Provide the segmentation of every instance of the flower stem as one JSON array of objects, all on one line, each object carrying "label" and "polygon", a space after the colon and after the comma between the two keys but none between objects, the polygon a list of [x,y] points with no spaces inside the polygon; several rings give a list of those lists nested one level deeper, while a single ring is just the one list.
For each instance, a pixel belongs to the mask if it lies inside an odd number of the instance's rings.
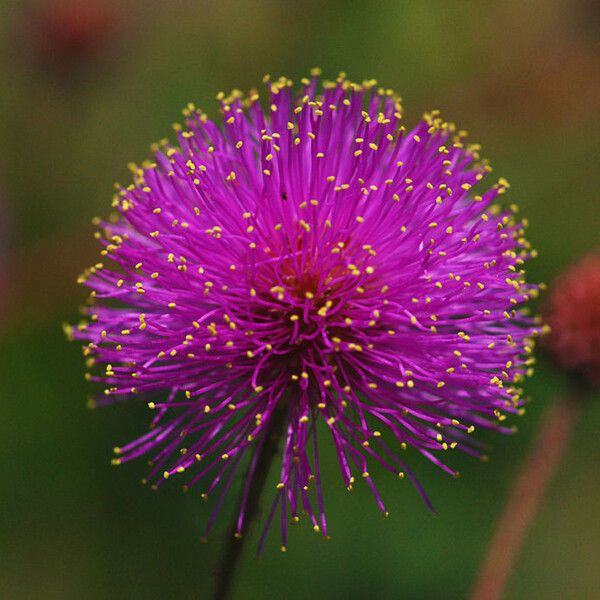
[{"label": "flower stem", "polygon": [[[259,453],[247,500],[245,511],[245,528],[244,535],[240,537],[235,521],[230,535],[226,543],[226,548],[223,556],[217,568],[216,583],[213,600],[227,600],[230,596],[231,588],[244,545],[243,541],[247,533],[259,511],[261,496],[267,480],[271,465],[277,453],[279,445],[285,426],[285,409],[281,407],[275,410],[265,434],[265,440],[257,451]],[[239,501],[240,508],[243,501],[243,489]]]},{"label": "flower stem", "polygon": [[558,399],[548,410],[540,426],[530,453],[521,469],[497,526],[471,597],[472,600],[500,600],[503,596],[505,588],[524,542],[527,533],[537,513],[549,484],[560,463],[576,425],[583,411],[584,403],[581,395],[573,394]]}]

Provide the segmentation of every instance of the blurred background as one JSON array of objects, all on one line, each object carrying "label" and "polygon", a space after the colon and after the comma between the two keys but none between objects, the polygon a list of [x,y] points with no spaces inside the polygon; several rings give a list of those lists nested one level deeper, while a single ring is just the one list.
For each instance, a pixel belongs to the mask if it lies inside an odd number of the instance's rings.
[{"label": "blurred background", "polygon": [[[257,86],[265,72],[297,79],[317,64],[331,79],[344,69],[355,81],[373,77],[404,96],[407,124],[415,124],[424,110],[438,108],[481,143],[496,172],[511,181],[510,197],[531,221],[530,236],[541,257],[530,265],[530,279],[550,282],[561,268],[600,242],[600,2],[592,0],[416,1],[342,2],[155,0],[0,0],[0,598],[203,598],[211,587],[211,572],[229,525],[226,517],[208,545],[198,543],[209,510],[196,493],[182,494],[177,485],[165,486],[156,494],[138,484],[147,469],[143,461],[118,468],[110,467],[111,449],[143,432],[149,419],[145,407],[129,405],[88,412],[80,347],[65,342],[60,322],[75,321],[86,292],[74,283],[79,272],[99,257],[89,219],[108,212],[114,180],[128,181],[127,162],[145,159],[151,142],[169,135],[182,107],[191,100],[216,118],[216,91]],[[281,555],[276,529],[261,560],[255,557],[255,540],[247,546],[236,590],[236,598],[466,598],[503,503],[545,408],[567,386],[563,376],[542,359],[535,377],[526,384],[532,401],[515,437],[486,436],[493,449],[488,465],[455,455],[454,464],[463,475],[455,481],[415,456],[413,464],[440,514],[433,518],[409,484],[383,475],[378,480],[392,515],[383,520],[365,485],[348,494],[341,482],[332,451],[324,459],[326,503],[333,538],[326,544],[305,525],[292,530],[287,554]],[[508,590],[508,599],[600,598],[600,444],[600,402],[590,405],[534,526]]]}]

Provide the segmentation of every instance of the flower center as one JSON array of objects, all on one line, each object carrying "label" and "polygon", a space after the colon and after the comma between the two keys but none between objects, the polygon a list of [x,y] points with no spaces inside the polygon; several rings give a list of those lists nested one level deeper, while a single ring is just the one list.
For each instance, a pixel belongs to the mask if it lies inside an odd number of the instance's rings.
[{"label": "flower center", "polygon": [[307,387],[310,372],[329,376],[338,369],[346,351],[360,352],[364,343],[364,327],[375,327],[374,314],[378,316],[382,303],[379,291],[381,286],[372,266],[373,254],[358,246],[347,235],[344,242],[328,236],[299,235],[292,246],[285,238],[272,239],[266,260],[250,269],[251,301],[245,306],[243,314],[236,314],[236,321],[246,325],[251,349],[247,356],[256,364],[255,381],[268,375],[288,373]]}]

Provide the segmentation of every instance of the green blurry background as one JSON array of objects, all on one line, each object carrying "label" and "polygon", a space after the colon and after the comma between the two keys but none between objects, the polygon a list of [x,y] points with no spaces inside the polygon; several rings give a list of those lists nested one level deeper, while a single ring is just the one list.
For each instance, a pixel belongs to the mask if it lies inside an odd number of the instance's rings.
[{"label": "green blurry background", "polygon": [[[149,419],[146,408],[131,404],[92,412],[84,407],[90,388],[83,380],[83,362],[77,344],[66,344],[60,322],[76,320],[85,292],[74,283],[77,273],[98,258],[89,219],[108,211],[114,180],[127,180],[127,162],[146,158],[150,143],[169,134],[182,106],[192,100],[216,117],[216,91],[256,86],[265,72],[297,78],[318,64],[329,78],[344,70],[354,79],[374,78],[404,95],[408,124],[414,124],[425,109],[438,108],[481,142],[496,171],[512,182],[511,197],[531,221],[530,236],[541,257],[530,266],[531,279],[550,281],[560,269],[600,240],[600,4],[593,0],[344,2],[154,0],[19,2],[0,0],[0,193],[1,212],[0,313],[0,598],[202,598],[209,592],[214,561],[220,555],[227,517],[208,545],[198,543],[209,509],[194,491],[183,495],[175,484],[154,493],[138,484],[147,469],[143,461],[118,468],[109,466],[112,448],[143,432]],[[350,494],[343,487],[330,446],[324,454],[325,490],[332,540],[325,544],[305,523],[292,530],[287,554],[281,555],[276,529],[261,560],[256,558],[253,543],[248,545],[236,590],[236,598],[464,598],[468,593],[496,520],[543,411],[567,384],[561,374],[542,361],[527,390],[534,399],[515,437],[486,436],[493,447],[488,465],[454,455],[462,477],[454,481],[414,455],[413,463],[440,514],[433,518],[409,484],[376,472],[392,515],[382,519],[365,485]],[[594,403],[582,421],[529,538],[509,589],[508,598],[600,598],[600,444],[600,403]]]}]

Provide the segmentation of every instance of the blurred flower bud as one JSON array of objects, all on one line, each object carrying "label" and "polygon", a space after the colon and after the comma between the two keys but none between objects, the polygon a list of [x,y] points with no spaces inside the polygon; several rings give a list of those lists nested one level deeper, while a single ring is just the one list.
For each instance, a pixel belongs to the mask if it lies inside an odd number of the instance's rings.
[{"label": "blurred flower bud", "polygon": [[71,70],[86,64],[100,56],[110,46],[109,42],[117,27],[119,19],[116,7],[110,0],[53,0],[42,4],[31,17],[32,32],[34,37],[33,43],[37,60],[44,65],[61,70]]},{"label": "blurred flower bud", "polygon": [[600,249],[585,256],[559,276],[553,284],[546,309],[546,321],[552,330],[546,339],[547,346],[558,363],[562,367],[583,377],[586,382],[594,384],[600,383]]}]

